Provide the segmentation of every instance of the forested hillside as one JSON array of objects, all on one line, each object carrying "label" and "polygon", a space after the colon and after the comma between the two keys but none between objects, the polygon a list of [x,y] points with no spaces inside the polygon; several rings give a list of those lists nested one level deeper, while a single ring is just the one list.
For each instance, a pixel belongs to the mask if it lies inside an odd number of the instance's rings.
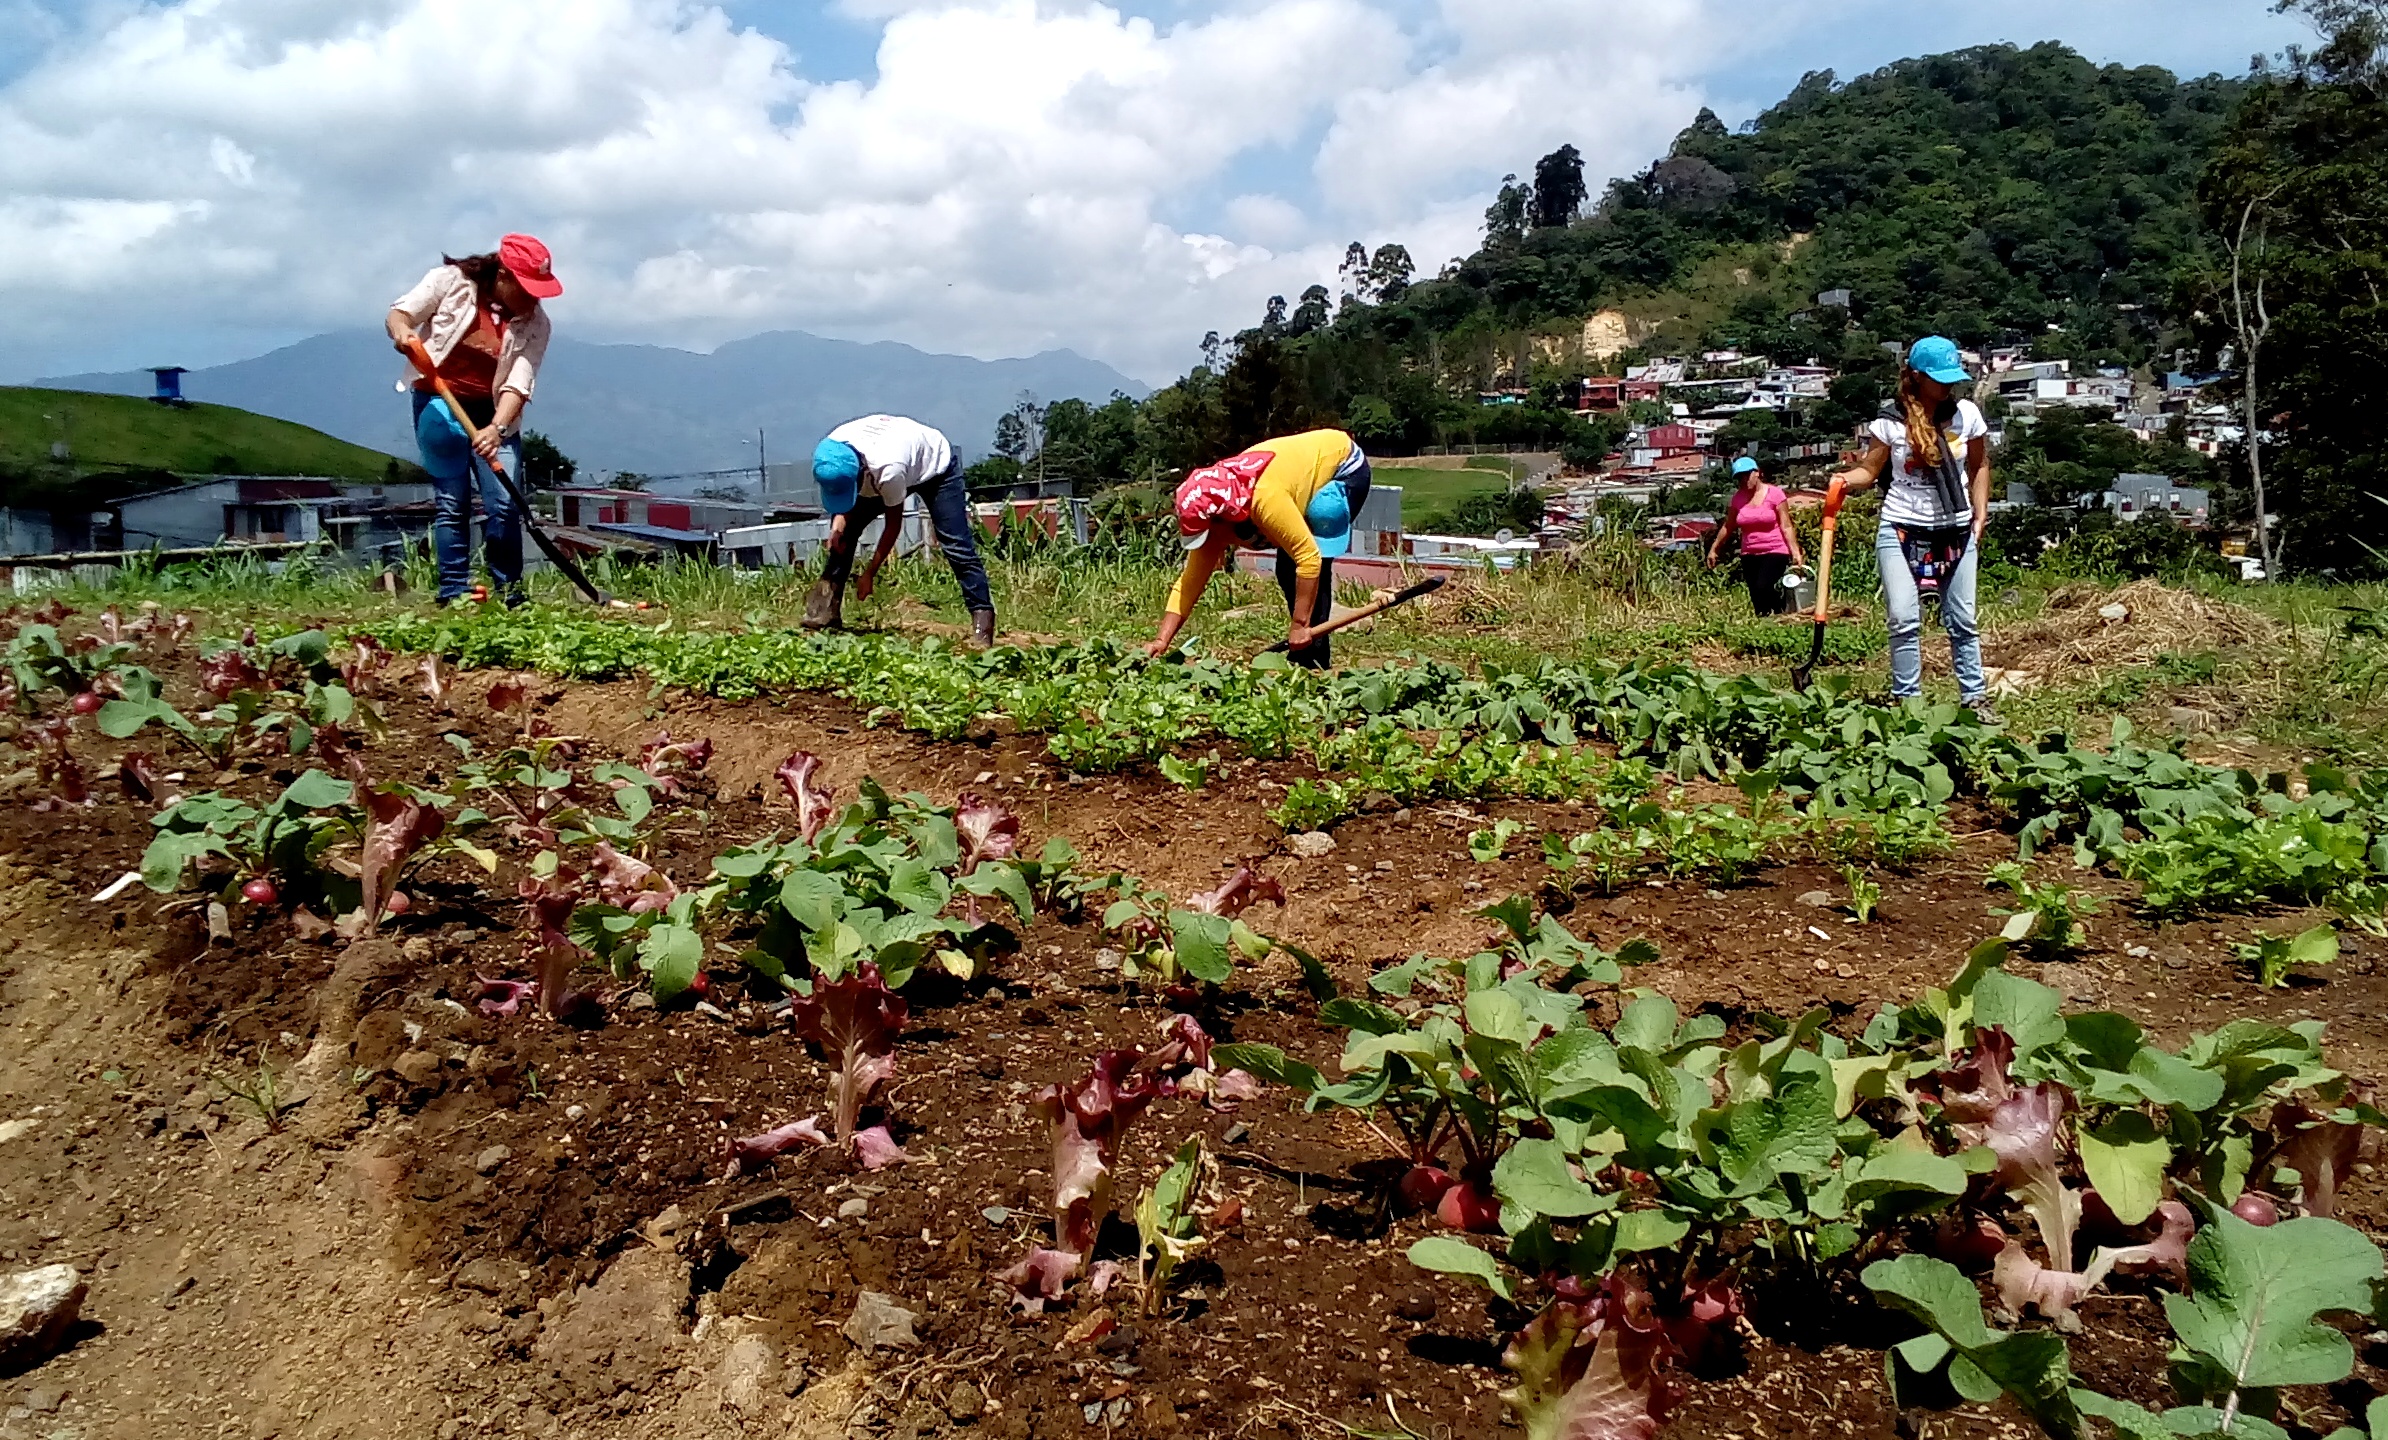
[{"label": "forested hillside", "polygon": [[[1276,430],[1337,422],[1388,451],[1441,443],[1539,443],[1593,455],[1613,437],[1544,403],[1481,408],[1474,392],[1499,385],[1533,387],[1544,402],[1570,374],[1602,373],[1642,351],[1728,346],[1863,369],[1882,365],[1878,342],[1936,330],[1972,343],[2022,339],[2044,354],[2138,362],[2181,337],[2166,327],[2177,276],[2198,242],[2197,180],[2245,82],[2210,77],[2184,82],[2158,67],[2097,66],[2062,45],[1994,46],[1900,62],[1846,83],[1818,72],[1738,134],[1705,111],[1660,160],[1592,196],[1575,149],[1565,146],[1501,189],[1475,254],[1422,278],[1400,245],[1352,246],[1338,296],[1321,284],[1211,350],[1210,362],[1142,406],[1136,427],[1145,466],[1177,467]],[[1630,325],[1625,356],[1586,349],[1585,319],[1604,308],[1621,311]],[[1848,290],[1848,308],[1817,304],[1819,292]]]},{"label": "forested hillside", "polygon": [[[2379,0],[2289,0],[2322,40],[2238,79],[2180,79],[2157,67],[2096,66],[2061,45],[1997,46],[1902,61],[1845,83],[1820,72],[1737,134],[1704,112],[1654,164],[1592,196],[1575,149],[1563,146],[1501,189],[1476,252],[1424,278],[1400,244],[1352,245],[1337,288],[1319,284],[1230,337],[1207,337],[1205,363],[1143,402],[1061,403],[1013,433],[997,469],[1023,458],[1088,482],[1169,474],[1288,430],[1334,423],[1387,455],[1436,444],[1529,443],[1595,461],[1623,426],[1615,416],[1586,420],[1557,403],[1568,378],[1615,371],[1646,354],[1726,347],[1840,368],[1830,400],[1806,407],[1800,432],[1729,437],[1761,444],[1843,433],[1896,371],[1884,348],[1932,331],[2089,365],[2187,361],[2232,371],[2208,398],[2233,400],[2265,439],[2266,494],[2286,568],[2382,571],[2377,468],[2388,439],[2376,393],[2388,349],[2388,19]],[[2007,459],[2059,496],[2100,486],[2119,463],[2165,465],[2119,431],[2059,429],[2041,443],[2023,435]],[[2218,519],[2251,519],[2256,476],[2235,443],[2218,460],[2173,468],[2218,485]],[[1493,387],[1525,390],[1524,403],[1479,404]]]}]

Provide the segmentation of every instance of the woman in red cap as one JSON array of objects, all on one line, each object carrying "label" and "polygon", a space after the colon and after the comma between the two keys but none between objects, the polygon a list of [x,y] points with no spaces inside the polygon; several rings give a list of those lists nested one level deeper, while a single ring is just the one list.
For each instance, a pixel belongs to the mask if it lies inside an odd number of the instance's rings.
[{"label": "woman in red cap", "polygon": [[488,466],[495,461],[519,472],[519,423],[550,340],[550,325],[540,303],[561,293],[546,246],[529,235],[507,234],[494,253],[447,258],[393,304],[387,317],[388,334],[401,353],[420,341],[466,413],[453,417],[427,377],[413,376],[412,399],[415,433],[421,458],[435,485],[434,546],[439,576],[437,599],[443,603],[463,597],[469,587],[471,497],[477,479],[484,513],[485,557],[492,579],[509,604],[521,603],[522,517]]}]

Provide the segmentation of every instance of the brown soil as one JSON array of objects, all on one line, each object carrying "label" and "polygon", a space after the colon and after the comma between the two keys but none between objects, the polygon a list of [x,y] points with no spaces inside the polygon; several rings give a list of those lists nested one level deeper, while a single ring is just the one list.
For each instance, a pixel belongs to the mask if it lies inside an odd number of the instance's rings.
[{"label": "brown soil", "polygon": [[[95,807],[59,815],[0,810],[0,1120],[35,1123],[0,1146],[0,1267],[70,1260],[93,1277],[87,1331],[70,1351],[0,1390],[0,1436],[273,1436],[1192,1435],[1491,1434],[1503,1429],[1501,1331],[1479,1290],[1415,1270],[1402,1255],[1426,1223],[1380,1215],[1358,1173],[1382,1148],[1357,1123],[1266,1098],[1230,1115],[1164,1101],[1128,1139],[1118,1168],[1124,1208],[1189,1133],[1208,1135],[1244,1214],[1197,1258],[1164,1314],[1139,1315],[1130,1285],[1111,1293],[1117,1330],[1073,1345],[1091,1304],[1015,1318],[991,1275],[1044,1238],[1047,1138],[1026,1100],[1106,1047],[1147,1041],[1170,1009],[1104,967],[1097,928],[1041,918],[986,983],[917,982],[886,1115],[913,1161],[868,1175],[814,1151],[757,1176],[722,1178],[722,1141],[823,1109],[826,1067],[740,993],[730,956],[718,956],[711,1013],[622,1006],[596,1030],[474,1014],[475,975],[519,975],[518,905],[490,901],[465,867],[433,875],[370,956],[353,1043],[313,1093],[295,1093],[341,951],[252,910],[212,944],[199,909],[137,888],[104,905],[88,898],[138,859],[151,813],[103,787]],[[1565,830],[1568,806],[1442,807],[1358,817],[1322,859],[1293,859],[1262,813],[1291,769],[1237,763],[1196,798],[1146,778],[1072,779],[1025,739],[942,745],[861,725],[853,710],[812,696],[749,704],[653,698],[630,685],[548,685],[540,713],[558,730],[630,756],[658,728],[714,738],[718,754],[655,858],[688,881],[720,850],[789,823],[769,773],[794,748],[822,752],[841,797],[865,775],[945,801],[965,787],[997,793],[1024,815],[1029,846],[1066,834],[1093,870],[1126,869],[1183,896],[1256,855],[1289,891],[1262,927],[1321,955],[1348,990],[1389,959],[1476,949],[1488,930],[1474,907],[1546,879],[1539,861],[1471,862],[1463,842],[1493,812]],[[1980,874],[2012,844],[1979,818],[1956,855],[1895,877],[1872,925],[1799,902],[1839,878],[1794,865],[1732,891],[1654,882],[1609,899],[1559,896],[1572,927],[1608,946],[1646,934],[1664,957],[1628,980],[1738,1021],[1826,1004],[1848,1019],[1945,979],[1966,947],[1998,924]],[[2264,993],[2231,965],[2227,942],[2300,916],[2151,926],[2115,898],[2077,961],[2033,967],[2080,1002],[2125,1010],[2171,1041],[2239,1015],[2328,1019],[2339,1061],[2360,1075],[2388,1073],[2381,945],[2358,936],[2322,982]],[[1738,1360],[1693,1385],[1667,1436],[1890,1435],[1878,1324],[1825,1296],[1771,1304]],[[2163,1328],[2147,1293],[2126,1287],[2092,1302],[2075,1367],[2112,1392],[2161,1402]],[[1233,985],[1203,1017],[1219,1037],[1268,1041],[1324,1064],[1336,1050],[1289,962],[1274,958]],[[393,731],[368,753],[381,773],[440,773],[456,759],[444,731],[499,742],[482,677],[463,677],[442,713],[408,690],[385,697]],[[865,1356],[839,1330],[867,1290],[917,1313],[918,1346]],[[1932,1420],[1936,1437],[2021,1434],[2014,1418],[1984,1411]],[[2380,1183],[2363,1178],[2349,1202],[2355,1223],[2379,1229]],[[228,788],[269,795],[291,771],[251,763]],[[121,748],[84,730],[75,746],[99,774]],[[277,1128],[261,1120],[260,1069],[277,1081]],[[2311,1424],[2343,1413],[2314,1395]]]}]

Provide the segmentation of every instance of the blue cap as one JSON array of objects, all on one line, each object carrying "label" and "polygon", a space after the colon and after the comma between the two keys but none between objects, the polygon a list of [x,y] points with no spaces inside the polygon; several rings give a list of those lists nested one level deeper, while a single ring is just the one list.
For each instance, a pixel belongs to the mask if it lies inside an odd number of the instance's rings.
[{"label": "blue cap", "polygon": [[1745,456],[1736,459],[1731,465],[1731,473],[1737,477],[1758,472],[1761,468],[1754,458]]},{"label": "blue cap", "polygon": [[819,488],[823,510],[829,515],[841,515],[852,511],[856,503],[862,466],[859,454],[851,444],[832,438],[825,438],[816,446],[812,460],[813,475]]},{"label": "blue cap", "polygon": [[1915,342],[1909,352],[1907,362],[1909,367],[1936,381],[1951,385],[1966,383],[1972,378],[1963,366],[1959,350],[1954,341],[1940,336],[1929,336]]},{"label": "blue cap", "polygon": [[1348,493],[1343,482],[1337,479],[1316,491],[1305,511],[1306,523],[1322,556],[1328,558],[1340,557],[1350,551],[1352,516]]}]

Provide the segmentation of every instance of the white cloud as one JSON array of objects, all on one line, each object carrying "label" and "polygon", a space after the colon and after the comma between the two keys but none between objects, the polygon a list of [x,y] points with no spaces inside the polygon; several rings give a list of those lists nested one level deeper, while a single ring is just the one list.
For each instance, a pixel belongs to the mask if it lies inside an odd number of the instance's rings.
[{"label": "white cloud", "polygon": [[[365,325],[440,252],[484,247],[513,227],[547,238],[569,289],[553,310],[568,334],[702,344],[780,326],[992,356],[1069,345],[1155,380],[1181,369],[1201,332],[1250,322],[1265,296],[1331,280],[1346,240],[1403,241],[1426,271],[1471,246],[1491,184],[1564,141],[1584,150],[1593,182],[1643,165],[1702,103],[1702,79],[1763,33],[1746,0],[1173,0],[1161,21],[1086,0],[835,0],[841,14],[881,27],[875,74],[866,82],[804,75],[802,35],[767,36],[696,0],[90,0],[77,20],[44,24],[0,97],[0,371],[15,378],[127,361],[159,336],[241,336]],[[1886,0],[1800,0],[1806,15],[1873,17]],[[27,0],[0,0],[3,25]]]}]

